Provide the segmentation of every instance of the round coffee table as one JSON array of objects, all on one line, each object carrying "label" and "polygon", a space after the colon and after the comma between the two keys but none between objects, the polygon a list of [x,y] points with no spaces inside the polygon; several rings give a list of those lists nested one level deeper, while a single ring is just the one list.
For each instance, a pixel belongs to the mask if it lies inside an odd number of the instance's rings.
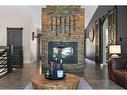
[{"label": "round coffee table", "polygon": [[77,89],[80,79],[77,75],[67,73],[65,78],[60,80],[52,80],[45,78],[45,75],[43,74],[38,75],[33,78],[31,82],[32,82],[32,85],[34,89]]}]

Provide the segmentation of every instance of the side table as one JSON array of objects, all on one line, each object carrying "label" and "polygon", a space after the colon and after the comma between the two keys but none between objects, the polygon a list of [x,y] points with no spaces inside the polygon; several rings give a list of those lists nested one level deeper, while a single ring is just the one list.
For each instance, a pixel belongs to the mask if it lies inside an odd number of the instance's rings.
[{"label": "side table", "polygon": [[64,79],[56,80],[52,80],[45,78],[45,75],[43,74],[38,75],[33,78],[31,82],[32,82],[32,85],[34,89],[77,89],[80,79],[77,75],[67,73],[65,78]]}]

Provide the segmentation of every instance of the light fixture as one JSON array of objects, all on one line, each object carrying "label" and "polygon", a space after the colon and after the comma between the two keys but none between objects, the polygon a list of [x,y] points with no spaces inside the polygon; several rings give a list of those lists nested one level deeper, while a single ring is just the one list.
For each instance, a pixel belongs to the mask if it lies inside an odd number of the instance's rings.
[{"label": "light fixture", "polygon": [[112,58],[119,58],[118,54],[121,54],[121,46],[119,45],[110,45],[109,48],[109,53],[110,53]]}]

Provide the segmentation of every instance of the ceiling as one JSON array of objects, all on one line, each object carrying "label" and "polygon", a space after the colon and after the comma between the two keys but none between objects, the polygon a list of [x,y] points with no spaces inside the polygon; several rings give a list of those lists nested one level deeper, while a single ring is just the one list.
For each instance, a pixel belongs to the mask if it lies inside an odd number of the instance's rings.
[{"label": "ceiling", "polygon": [[82,6],[80,7],[85,8],[85,28],[86,28],[90,21],[96,10],[98,6],[94,6],[96,5],[92,6]]}]

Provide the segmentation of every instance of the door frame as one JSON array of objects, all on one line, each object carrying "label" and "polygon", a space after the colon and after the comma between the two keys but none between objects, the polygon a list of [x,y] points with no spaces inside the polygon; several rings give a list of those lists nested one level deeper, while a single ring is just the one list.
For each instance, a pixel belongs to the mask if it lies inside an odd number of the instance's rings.
[{"label": "door frame", "polygon": [[[98,29],[95,31],[100,33],[99,34],[98,36],[96,32],[96,40],[97,40],[98,37],[99,41],[99,46],[97,47],[95,46],[95,62],[98,64],[102,64],[103,62],[103,24],[106,18],[108,18],[108,21],[110,17],[109,16],[113,14],[114,16],[113,20],[114,22],[113,21],[114,26],[114,30],[111,31],[112,33],[113,31],[113,35],[109,34],[108,36],[112,36],[109,38],[113,38],[108,40],[112,40],[112,43],[109,43],[109,45],[113,44],[117,44],[117,26],[116,28],[117,24],[117,18],[116,20],[117,16],[117,9],[115,6],[115,8],[111,10],[106,14],[102,17],[101,18],[97,18],[99,19],[95,22],[95,29]],[[109,30],[110,26],[109,22],[108,24],[108,34],[110,32]],[[96,27],[96,23],[98,23],[98,27]],[[96,55],[96,52],[98,52],[98,55]],[[95,41],[95,45],[96,45],[96,43]],[[97,51],[98,50],[100,51]]]},{"label": "door frame", "polygon": [[[22,27],[20,28],[7,27],[7,47],[8,45],[8,39],[9,33],[8,35],[9,30],[8,32],[9,28],[11,31],[11,29],[15,31],[16,30],[22,30],[20,31],[21,33],[21,49],[22,51],[20,51],[21,53],[21,59],[20,62],[21,60],[22,64],[19,64],[19,66],[16,66],[12,65],[12,67],[17,68],[23,68],[23,36],[23,32],[22,34],[23,28]],[[13,62],[14,61],[13,58],[13,50],[14,50],[13,46],[10,46],[10,52],[8,52],[12,55],[7,55],[12,59],[8,59],[11,60]]]}]

